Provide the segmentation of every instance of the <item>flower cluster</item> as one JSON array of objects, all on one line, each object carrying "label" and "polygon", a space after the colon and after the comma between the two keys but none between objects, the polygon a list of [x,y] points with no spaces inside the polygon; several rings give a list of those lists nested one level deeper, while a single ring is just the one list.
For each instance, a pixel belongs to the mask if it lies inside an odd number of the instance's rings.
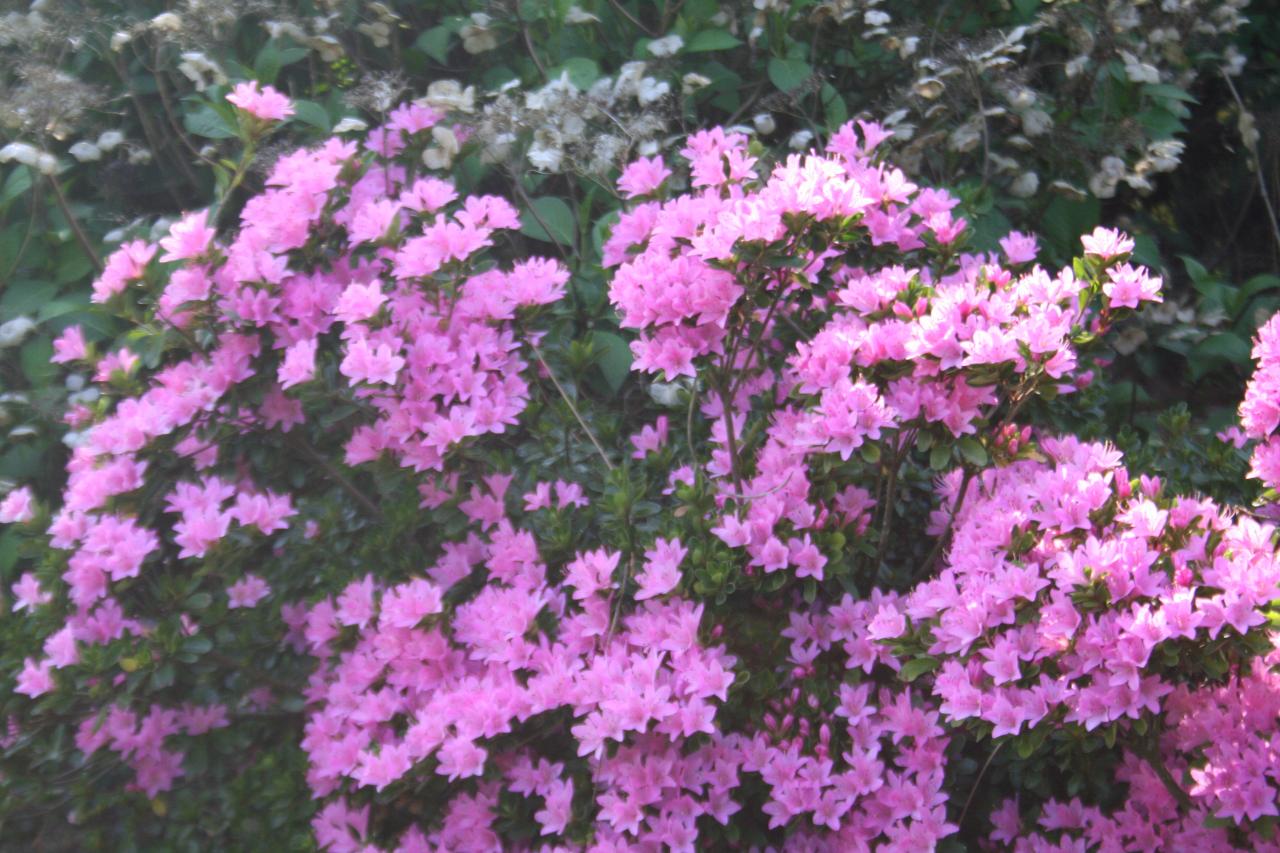
[{"label": "flower cluster", "polygon": [[[56,360],[95,369],[102,396],[71,414],[83,431],[56,504],[17,488],[0,501],[0,522],[46,540],[10,587],[25,641],[10,680],[19,735],[73,718],[78,752],[128,767],[127,787],[156,799],[204,770],[185,750],[197,738],[236,737],[299,745],[317,845],[331,851],[496,849],[541,841],[565,849],[752,847],[914,850],[980,832],[1022,847],[1195,837],[1227,850],[1277,815],[1275,650],[1267,629],[1280,577],[1272,529],[1202,499],[1168,495],[1154,478],[1131,479],[1115,449],[1031,429],[1023,415],[1087,384],[1084,346],[1133,309],[1160,299],[1158,279],[1130,263],[1133,241],[1104,228],[1083,237],[1083,257],[1061,271],[1039,266],[1034,236],[1008,234],[999,253],[969,253],[956,198],[918,185],[882,159],[887,130],[870,121],[843,126],[824,149],[773,162],[733,129],[693,133],[676,163],[648,157],[623,170],[618,188],[634,201],[603,244],[611,300],[634,357],[630,381],[666,380],[616,406],[570,370],[598,354],[579,340],[563,265],[524,254],[517,208],[420,170],[440,141],[441,113],[408,103],[359,142],[334,140],[280,158],[228,237],[218,237],[216,212],[188,213],[159,240],[126,242],[104,265],[94,300],[140,322],[128,348],[100,354],[79,329],[58,339]],[[1093,789],[1079,802],[1047,789],[970,813],[974,743],[1016,741],[1020,773],[1083,745],[1107,756],[1132,795],[1118,810]],[[1280,419],[1268,378],[1274,323],[1258,343],[1263,366],[1241,413],[1251,437],[1267,437]],[[254,142],[293,106],[277,91],[246,86],[230,96]]]}]

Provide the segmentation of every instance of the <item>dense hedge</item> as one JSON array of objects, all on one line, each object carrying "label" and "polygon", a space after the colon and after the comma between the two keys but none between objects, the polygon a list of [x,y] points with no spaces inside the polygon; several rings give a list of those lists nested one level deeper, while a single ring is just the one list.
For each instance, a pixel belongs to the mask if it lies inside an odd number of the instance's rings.
[{"label": "dense hedge", "polygon": [[[1266,271],[1266,260],[1162,263],[1179,244],[1178,159],[1209,132],[1184,105],[1225,96],[1245,167],[1268,172],[1242,100],[1270,84],[1239,72],[1255,34],[1232,6],[1067,3],[897,10],[890,4],[524,4],[433,12],[382,5],[121,8],[45,2],[0,27],[10,66],[0,257],[7,270],[0,341],[9,434],[0,450],[0,563],[6,614],[0,621],[0,833],[51,849],[750,849],[1270,849],[1277,806],[1275,623],[1276,346],[1272,274],[1232,286],[1215,269]],[[1198,386],[1168,385],[1154,348],[1181,355]],[[124,118],[97,98],[109,74],[118,75]],[[1232,369],[1258,363],[1242,404]],[[1156,419],[1143,413],[1150,399],[1185,401]],[[128,165],[123,197],[107,176]]]}]

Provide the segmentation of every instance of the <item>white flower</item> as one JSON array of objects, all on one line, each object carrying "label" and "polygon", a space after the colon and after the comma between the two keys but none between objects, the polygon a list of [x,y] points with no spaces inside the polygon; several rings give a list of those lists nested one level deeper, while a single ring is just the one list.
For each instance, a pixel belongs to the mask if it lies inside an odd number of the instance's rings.
[{"label": "white flower", "polygon": [[210,85],[214,84],[223,85],[229,80],[219,65],[202,53],[193,51],[183,53],[178,68],[186,77],[192,81],[198,91],[203,91]]},{"label": "white flower", "polygon": [[166,12],[158,15],[149,21],[149,25],[151,28],[159,31],[178,32],[182,29],[182,20],[178,15],[172,12]]},{"label": "white flower", "polygon": [[46,152],[41,152],[38,156],[34,165],[37,170],[45,175],[53,175],[57,173],[58,169],[58,162],[56,158],[53,154]]},{"label": "white flower", "polygon": [[1017,110],[1026,110],[1034,106],[1036,99],[1036,95],[1034,91],[1026,87],[1019,87],[1008,94],[1008,99],[1011,106]]},{"label": "white flower", "polygon": [[460,29],[459,34],[463,39],[463,47],[469,54],[477,54],[495,49],[497,45],[497,39],[489,27],[492,21],[490,16],[482,12],[476,12],[471,15],[471,22]]},{"label": "white flower", "polygon": [[971,120],[954,129],[948,139],[948,147],[955,152],[964,153],[971,151],[981,142],[982,136],[981,123]]},{"label": "white flower", "polygon": [[1039,178],[1037,173],[1033,171],[1027,171],[1014,180],[1009,189],[1010,193],[1016,197],[1023,198],[1028,198],[1035,195],[1039,187]]},{"label": "white flower", "polygon": [[931,76],[927,76],[916,81],[913,87],[913,91],[920,97],[930,100],[938,98],[945,91],[945,84],[939,78]]},{"label": "white flower", "polygon": [[584,24],[596,22],[600,20],[596,15],[584,11],[581,7],[574,5],[569,8],[565,15],[565,23],[572,24]]},{"label": "white flower", "polygon": [[1131,82],[1141,83],[1158,84],[1160,81],[1159,71],[1153,66],[1147,63],[1135,62],[1127,63],[1125,67],[1126,74]]},{"label": "white flower", "polygon": [[685,73],[682,79],[682,94],[689,95],[709,85],[713,81],[703,75],[695,72]]},{"label": "white flower", "polygon": [[684,46],[684,40],[677,34],[671,34],[664,37],[650,41],[647,46],[648,51],[656,57],[667,57],[675,54]]},{"label": "white flower", "polygon": [[870,27],[882,27],[888,24],[891,20],[891,16],[883,11],[873,9],[866,12],[863,17],[865,24]]},{"label": "white flower", "polygon": [[1102,158],[1100,164],[1101,172],[1109,178],[1118,179],[1124,175],[1127,168],[1124,160],[1118,156],[1110,155]]},{"label": "white flower", "polygon": [[680,402],[680,393],[683,387],[676,383],[653,382],[649,388],[649,393],[652,400],[659,405],[671,407],[677,406]]},{"label": "white flower", "polygon": [[76,373],[72,373],[67,375],[64,381],[64,385],[67,390],[72,393],[80,391],[86,386],[86,380],[84,375]]},{"label": "white flower", "polygon": [[82,140],[71,146],[68,153],[77,160],[81,162],[96,161],[101,159],[102,155],[101,149],[97,146],[90,142]]},{"label": "white flower", "polygon": [[1113,177],[1101,172],[1093,174],[1089,181],[1089,189],[1098,199],[1108,199],[1115,196],[1117,180]]},{"label": "white flower", "polygon": [[114,32],[110,39],[110,47],[113,52],[120,52],[133,38],[129,32],[122,30]]},{"label": "white flower", "polygon": [[306,32],[297,24],[290,21],[268,20],[262,24],[272,39],[280,39],[287,36],[298,42],[305,42],[308,37]]},{"label": "white flower", "polygon": [[368,126],[366,122],[356,117],[344,117],[335,125],[332,131],[334,133],[358,132],[366,130]]},{"label": "white flower", "polygon": [[1029,137],[1035,137],[1045,134],[1053,127],[1053,119],[1045,110],[1035,109],[1024,111],[1020,116],[1024,133]]},{"label": "white flower", "polygon": [[128,162],[135,165],[140,164],[145,164],[150,162],[152,158],[152,153],[149,149],[142,147],[138,147],[130,150],[128,156]]},{"label": "white flower", "polygon": [[453,110],[469,113],[474,110],[475,86],[468,86],[464,89],[457,80],[436,80],[429,85],[426,94],[421,100],[425,105],[442,111]]},{"label": "white flower", "polygon": [[637,88],[636,97],[641,105],[650,105],[670,93],[670,84],[665,81],[659,81],[651,77],[645,77],[640,82]]},{"label": "white flower", "polygon": [[531,165],[544,172],[556,172],[560,170],[564,154],[563,150],[551,140],[536,141],[530,146],[527,156]]},{"label": "white flower", "polygon": [[803,150],[808,147],[815,135],[808,129],[802,129],[793,133],[788,140],[788,146],[794,150]]},{"label": "white flower", "polygon": [[382,48],[387,47],[390,43],[391,27],[387,22],[381,20],[358,24],[355,29],[369,38],[373,43],[375,47]]},{"label": "white flower", "polygon": [[1082,73],[1089,62],[1089,55],[1085,54],[1073,58],[1066,63],[1065,68],[1065,73],[1068,78],[1073,78],[1078,76]]},{"label": "white flower", "polygon": [[117,130],[108,130],[101,133],[96,142],[97,147],[104,152],[108,152],[112,150],[123,142],[125,138],[123,134]]},{"label": "white flower", "polygon": [[304,40],[308,45],[319,52],[322,61],[331,63],[340,60],[344,54],[341,43],[335,36],[323,34]]},{"label": "white flower", "polygon": [[773,116],[767,112],[756,114],[752,119],[755,129],[759,134],[767,136],[773,133],[776,129],[776,123]]},{"label": "white flower", "polygon": [[18,344],[36,327],[36,323],[30,318],[25,316],[20,316],[0,325],[0,349],[10,347]]},{"label": "white flower", "polygon": [[11,160],[15,160],[23,165],[34,166],[41,153],[37,148],[27,143],[19,142],[12,142],[0,148],[0,162],[7,162]]},{"label": "white flower", "polygon": [[434,145],[424,151],[422,156],[423,162],[428,168],[437,169],[447,169],[452,164],[453,158],[458,152],[460,147],[456,137],[452,130],[440,125],[436,125],[431,129]]},{"label": "white flower", "polygon": [[917,52],[920,40],[919,36],[909,36],[901,40],[898,48],[899,57],[906,60]]}]

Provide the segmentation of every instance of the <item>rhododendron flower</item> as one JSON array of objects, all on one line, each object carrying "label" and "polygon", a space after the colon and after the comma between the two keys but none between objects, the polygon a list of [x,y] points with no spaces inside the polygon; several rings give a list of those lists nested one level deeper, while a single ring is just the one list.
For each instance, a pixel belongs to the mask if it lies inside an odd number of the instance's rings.
[{"label": "rhododendron flower", "polygon": [[681,544],[679,539],[666,540],[659,537],[652,549],[645,551],[645,564],[636,578],[639,588],[635,595],[636,600],[644,600],[668,593],[678,585],[681,579],[680,565],[688,551]]},{"label": "rhododendron flower", "polygon": [[88,351],[82,328],[78,325],[73,325],[64,330],[53,342],[53,354],[50,359],[53,363],[64,363],[87,359]]},{"label": "rhododendron flower", "polygon": [[42,589],[36,576],[30,572],[26,572],[11,587],[15,599],[12,609],[16,612],[25,609],[32,610],[53,600],[52,594]]},{"label": "rhododendron flower", "polygon": [[113,296],[123,292],[130,282],[140,279],[143,275],[147,265],[155,254],[157,247],[142,240],[136,240],[124,244],[106,259],[103,271],[93,285],[93,302],[104,303]]},{"label": "rhododendron flower", "polygon": [[227,96],[228,102],[259,119],[266,121],[278,121],[294,115],[294,108],[289,98],[270,86],[260,88],[256,80],[237,84]]},{"label": "rhododendron flower", "polygon": [[286,349],[284,358],[278,370],[277,378],[282,388],[286,389],[311,380],[314,376],[316,355],[319,342],[314,338],[308,338],[292,344]]},{"label": "rhododendron flower", "polygon": [[0,502],[0,523],[25,523],[35,517],[33,495],[29,487],[20,487],[9,492]]},{"label": "rhododendron flower", "polygon": [[56,685],[51,672],[52,663],[46,660],[38,664],[33,658],[25,658],[22,670],[17,677],[17,685],[15,692],[26,695],[34,699],[52,691]]},{"label": "rhododendron flower", "polygon": [[650,158],[640,158],[625,167],[617,183],[618,188],[629,198],[650,194],[658,189],[666,179],[673,174],[666,166],[662,157],[658,155]]},{"label": "rhododendron flower", "polygon": [[372,384],[393,384],[406,361],[388,344],[377,344],[371,345],[367,339],[361,338],[354,341],[348,346],[347,353],[340,365],[340,372],[354,382],[366,382]]},{"label": "rhododendron flower", "polygon": [[159,246],[166,251],[159,259],[163,262],[168,262],[196,258],[205,253],[216,234],[216,230],[208,224],[208,209],[187,215],[169,229],[169,235],[159,241]]},{"label": "rhododendron flower", "polygon": [[253,608],[263,599],[270,595],[270,587],[261,577],[251,574],[246,574],[243,578],[232,584],[227,589],[229,609],[244,608]]},{"label": "rhododendron flower", "polygon": [[1086,255],[1097,257],[1105,261],[1131,254],[1135,247],[1134,241],[1117,230],[1101,227],[1097,227],[1092,233],[1081,238]]}]

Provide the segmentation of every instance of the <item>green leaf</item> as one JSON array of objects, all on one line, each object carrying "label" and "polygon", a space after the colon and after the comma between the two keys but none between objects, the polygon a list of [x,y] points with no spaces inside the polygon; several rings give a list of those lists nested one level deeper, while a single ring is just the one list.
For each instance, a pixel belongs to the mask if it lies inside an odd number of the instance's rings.
[{"label": "green leaf", "polygon": [[784,92],[789,92],[797,88],[812,75],[812,70],[809,64],[803,60],[795,59],[784,59],[775,57],[769,61],[767,68],[768,77],[778,89]]},{"label": "green leaf", "polygon": [[597,355],[596,362],[610,388],[615,394],[620,390],[630,371],[633,355],[627,343],[618,335],[607,331],[593,330],[591,334],[592,349]]},{"label": "green leaf", "polygon": [[23,372],[32,386],[39,386],[47,384],[53,380],[57,373],[59,367],[51,361],[53,353],[52,342],[48,336],[42,335],[24,343],[21,349],[20,356]]},{"label": "green leaf", "polygon": [[274,40],[270,40],[263,45],[254,61],[254,68],[255,76],[259,82],[268,85],[274,83],[283,64],[280,49]]},{"label": "green leaf", "polygon": [[212,595],[208,592],[201,591],[192,595],[186,600],[187,607],[193,610],[202,610],[208,608],[212,603]]},{"label": "green leaf", "polygon": [[294,100],[294,110],[293,121],[300,121],[326,132],[330,130],[332,126],[329,114],[324,107],[314,101],[306,100]]},{"label": "green leaf", "polygon": [[909,683],[913,682],[922,675],[933,671],[939,667],[941,663],[940,659],[932,656],[924,656],[915,658],[903,665],[898,675],[900,680]]},{"label": "green leaf", "polygon": [[952,445],[948,443],[940,443],[931,449],[929,460],[929,465],[932,470],[942,470],[950,464]]},{"label": "green leaf", "polygon": [[986,450],[978,440],[972,436],[966,436],[957,443],[963,458],[972,465],[979,467],[986,466],[990,460]]},{"label": "green leaf", "polygon": [[8,175],[0,189],[0,206],[4,205],[26,192],[32,185],[32,174],[31,169],[21,166],[16,166]]},{"label": "green leaf", "polygon": [[10,282],[6,288],[0,288],[0,321],[8,320],[21,315],[35,315],[42,306],[54,300],[57,296],[58,286],[52,282],[33,280],[19,280]]},{"label": "green leaf", "polygon": [[558,79],[561,74],[567,72],[569,80],[578,90],[587,90],[600,76],[599,67],[595,61],[585,57],[572,57],[548,73],[552,79]]},{"label": "green leaf", "polygon": [[184,641],[182,647],[185,652],[196,655],[204,654],[210,651],[213,647],[213,642],[209,637],[200,634],[189,637]]},{"label": "green leaf", "polygon": [[1178,86],[1170,84],[1144,84],[1142,89],[1145,94],[1159,98],[1168,99],[1195,104],[1200,103],[1197,99],[1185,90]]},{"label": "green leaf", "polygon": [[452,29],[444,24],[425,31],[415,40],[415,47],[438,63],[443,64],[447,62],[451,38],[453,34]]},{"label": "green leaf", "polygon": [[844,100],[836,89],[830,83],[824,83],[820,91],[820,96],[827,126],[830,129],[837,129],[848,121],[848,110]]},{"label": "green leaf", "polygon": [[532,209],[525,209],[521,215],[521,233],[534,239],[573,246],[576,229],[576,221],[568,205],[559,197],[549,196],[532,200]]},{"label": "green leaf", "polygon": [[183,121],[184,126],[189,132],[205,138],[218,139],[234,138],[238,136],[237,130],[230,126],[224,118],[209,105],[204,105],[199,108],[186,114]]},{"label": "green leaf", "polygon": [[1250,362],[1251,348],[1248,341],[1235,333],[1223,332],[1209,336],[1194,347],[1188,357],[1193,379],[1197,379],[1223,362],[1239,366],[1245,366]]},{"label": "green leaf", "polygon": [[717,29],[701,31],[690,38],[684,47],[684,53],[692,53],[724,50],[733,48],[743,44],[740,40],[725,30]]}]

